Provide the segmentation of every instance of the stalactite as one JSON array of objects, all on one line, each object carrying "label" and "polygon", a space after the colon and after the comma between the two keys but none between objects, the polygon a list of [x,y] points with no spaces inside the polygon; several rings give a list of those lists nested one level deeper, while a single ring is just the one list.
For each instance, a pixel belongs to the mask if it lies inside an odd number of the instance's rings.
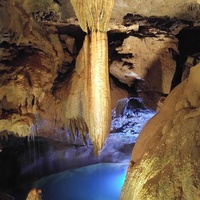
[{"label": "stalactite", "polygon": [[78,18],[79,24],[84,32],[88,33],[88,29],[90,31],[100,31],[105,33],[107,30],[112,11],[114,4],[114,0],[71,0],[71,3],[73,7]]},{"label": "stalactite", "polygon": [[94,151],[96,155],[99,155],[101,150],[102,149],[110,129],[111,115],[110,88],[109,84],[108,63],[107,29],[114,2],[114,0],[79,0],[81,1],[71,0],[72,5],[78,18],[81,28],[87,33],[81,50],[76,61],[76,68],[71,80],[70,87],[69,96],[66,107],[66,117],[68,118],[67,122],[68,128],[72,135],[75,136],[76,130],[80,132],[85,143],[86,143],[86,133],[87,131],[94,146]]}]

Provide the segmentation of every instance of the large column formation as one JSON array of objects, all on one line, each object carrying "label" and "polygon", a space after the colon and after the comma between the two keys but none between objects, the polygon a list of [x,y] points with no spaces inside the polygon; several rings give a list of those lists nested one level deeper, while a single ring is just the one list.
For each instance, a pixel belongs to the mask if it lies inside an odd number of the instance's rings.
[{"label": "large column formation", "polygon": [[80,106],[80,110],[81,119],[83,119],[81,123],[77,123],[73,121],[73,124],[70,123],[71,130],[73,130],[73,126],[76,126],[76,129],[81,130],[84,134],[82,134],[84,140],[85,140],[85,132],[79,127],[86,124],[89,132],[89,136],[94,146],[94,151],[96,155],[99,155],[101,150],[103,147],[108,134],[110,130],[111,114],[111,107],[109,78],[108,67],[108,54],[107,31],[108,26],[112,10],[114,4],[114,0],[71,0],[71,2],[79,21],[79,23],[83,31],[87,33],[84,40],[83,46],[77,58],[76,65],[76,72],[79,73],[80,78],[83,90],[79,92],[83,94],[79,94],[81,99],[75,99],[81,101]]}]

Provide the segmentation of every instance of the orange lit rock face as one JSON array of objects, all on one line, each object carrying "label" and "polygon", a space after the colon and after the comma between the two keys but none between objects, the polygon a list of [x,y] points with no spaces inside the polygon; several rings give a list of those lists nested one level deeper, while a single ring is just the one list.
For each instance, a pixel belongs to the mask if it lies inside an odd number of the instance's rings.
[{"label": "orange lit rock face", "polygon": [[145,125],[137,141],[132,154],[132,163],[129,167],[125,183],[122,191],[121,198],[122,200],[131,199],[149,199],[153,200],[160,199],[199,199],[200,197],[199,187],[200,181],[200,171],[198,166],[200,165],[199,154],[200,125],[199,124],[200,117],[199,113],[200,105],[199,101],[200,93],[200,83],[198,74],[200,73],[200,65],[196,65],[191,71],[188,79],[187,79],[171,92],[160,111]]},{"label": "orange lit rock face", "polygon": [[170,84],[172,80],[175,70],[176,66],[176,62],[172,55],[169,49],[170,49],[178,54],[177,44],[178,42],[177,38],[172,35],[170,37],[164,34],[155,33],[158,32],[154,30],[156,37],[148,37],[149,31],[148,31],[140,38],[133,35],[125,38],[121,46],[117,47],[116,50],[119,55],[132,55],[127,57],[123,58],[119,61],[113,61],[110,66],[110,73],[114,76],[118,78],[121,82],[126,84],[130,86],[134,85],[134,80],[144,81],[144,87],[143,91],[141,95],[148,106],[156,110],[158,107],[158,103],[160,100],[159,94],[168,94],[170,91]]},{"label": "orange lit rock face", "polygon": [[[94,146],[95,153],[98,155],[103,146],[108,134],[110,130],[111,116],[111,110],[110,91],[108,69],[108,60],[106,51],[107,47],[107,37],[105,33],[97,32],[92,32],[91,35],[86,35],[83,46],[77,58],[76,63],[76,67],[74,72],[71,78],[67,84],[66,89],[65,87],[59,92],[57,94],[58,97],[62,98],[62,103],[66,119],[67,126],[70,132],[75,139],[76,131],[80,133],[83,139],[84,143],[88,144],[86,138],[87,133],[89,133],[90,138]],[[65,95],[65,99],[63,98],[64,88],[68,91],[68,95]]]}]

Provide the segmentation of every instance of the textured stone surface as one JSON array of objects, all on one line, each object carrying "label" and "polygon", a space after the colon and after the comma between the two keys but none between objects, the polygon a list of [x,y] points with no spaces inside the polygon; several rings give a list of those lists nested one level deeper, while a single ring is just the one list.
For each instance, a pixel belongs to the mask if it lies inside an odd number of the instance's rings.
[{"label": "textured stone surface", "polygon": [[[171,0],[166,1],[160,0],[152,0],[148,1],[142,0],[137,1],[127,0],[115,0],[114,8],[111,17],[115,22],[121,22],[121,16],[125,16],[128,13],[136,13],[147,16],[165,16],[167,15],[171,17],[176,17],[186,19],[198,19],[199,17],[199,4],[200,2],[197,0],[175,0],[177,1]],[[59,0],[59,1],[63,7],[62,11],[64,20],[65,19],[72,17],[76,16],[75,15],[70,4],[69,5],[69,0],[65,1],[66,0]],[[67,10],[68,12],[65,11]]]},{"label": "textured stone surface", "polygon": [[165,101],[163,106],[159,112],[147,123],[140,134],[132,153],[132,157],[121,196],[121,199],[149,199],[153,200],[160,199],[200,199],[200,190],[199,186],[200,180],[200,171],[198,167],[200,163],[199,156],[199,141],[200,137],[199,116],[199,102],[200,92],[199,88],[200,84],[198,75],[200,72],[200,65],[198,65],[192,69],[188,79],[187,79],[171,92]]},{"label": "textured stone surface", "polygon": [[1,35],[0,39],[1,43],[1,49],[3,53],[1,56],[2,61],[0,65],[1,75],[0,99],[1,117],[0,122],[2,131],[6,130],[10,134],[17,134],[21,136],[25,136],[31,134],[36,134],[37,130],[37,121],[42,112],[41,105],[45,96],[51,93],[53,83],[57,75],[57,71],[63,60],[64,56],[63,49],[57,35],[55,33],[56,31],[54,27],[45,28],[31,18],[33,17],[29,14],[36,8],[29,7],[31,6],[24,0],[22,6],[20,1],[7,1],[2,8],[4,13],[3,17],[4,17],[8,20],[0,19],[4,23],[0,23]]},{"label": "textured stone surface", "polygon": [[[128,58],[122,58],[122,61],[114,61],[110,66],[110,73],[116,77],[122,82],[130,86],[133,85],[135,80],[144,80],[145,88],[143,92],[143,98],[145,99],[145,103],[150,104],[151,107],[155,108],[157,104],[157,98],[153,97],[154,101],[152,104],[149,99],[154,95],[159,94],[169,94],[171,85],[170,84],[174,75],[175,70],[176,66],[176,62],[172,56],[172,52],[178,52],[177,47],[177,39],[174,37],[169,37],[164,35],[158,35],[155,37],[149,37],[141,38],[133,36],[126,38],[123,42],[122,46],[116,48],[119,55],[126,54],[132,54],[132,56]],[[151,91],[151,95],[145,92],[147,91]],[[130,63],[132,65],[130,68]]]},{"label": "textured stone surface", "polygon": [[39,189],[33,188],[35,189],[33,189],[29,192],[27,197],[26,200],[34,200],[32,199],[37,200],[42,200],[42,191]]}]

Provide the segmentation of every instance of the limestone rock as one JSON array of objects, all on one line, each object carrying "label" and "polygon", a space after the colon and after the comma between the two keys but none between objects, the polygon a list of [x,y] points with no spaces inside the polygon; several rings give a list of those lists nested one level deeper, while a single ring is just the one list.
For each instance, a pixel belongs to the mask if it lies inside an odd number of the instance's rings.
[{"label": "limestone rock", "polygon": [[80,133],[86,145],[87,141],[86,137],[88,133],[94,146],[94,151],[96,155],[99,155],[104,145],[110,129],[111,113],[111,106],[109,81],[108,66],[108,56],[107,33],[108,25],[114,2],[114,1],[85,1],[87,0],[78,1],[70,0],[74,9],[80,24],[82,30],[87,33],[84,40],[83,45],[77,57],[75,70],[70,80],[69,87],[69,95],[65,103],[64,102],[65,117],[69,131],[75,139],[76,132]]},{"label": "limestone rock", "polygon": [[42,200],[42,191],[39,189],[33,188],[29,193],[26,199],[27,200]]},{"label": "limestone rock", "polygon": [[153,200],[160,199],[200,199],[200,190],[199,186],[200,180],[200,171],[198,167],[200,163],[199,156],[199,140],[200,136],[199,117],[199,109],[200,105],[199,101],[200,93],[200,83],[198,75],[200,72],[200,65],[193,67],[188,78],[176,88],[172,91],[165,101],[163,106],[159,112],[147,123],[141,132],[133,150],[132,156],[125,183],[122,190],[121,199],[149,199]]},{"label": "limestone rock", "polygon": [[[36,126],[37,117],[41,111],[40,105],[44,99],[45,94],[50,93],[53,87],[53,83],[57,76],[57,71],[60,65],[62,64],[64,57],[63,49],[54,27],[45,27],[38,23],[33,19],[31,14],[36,8],[30,6],[36,6],[27,1],[13,1],[3,1],[2,9],[4,14],[1,20],[3,23],[0,24],[0,42],[1,40],[0,52],[2,52],[0,56],[1,60],[0,69],[1,73],[0,78],[0,110],[1,116],[0,121],[1,127],[1,131],[7,130],[10,133],[15,133],[20,136],[25,136],[31,133],[32,126]],[[8,20],[3,20],[5,16]],[[52,4],[48,1],[48,5]]]},{"label": "limestone rock", "polygon": [[[129,77],[131,76],[133,80],[136,79],[145,79],[147,83],[148,81],[149,87],[154,88],[157,92],[161,92],[167,94],[169,93],[170,89],[170,84],[173,77],[174,72],[176,64],[173,58],[171,53],[171,49],[178,53],[177,46],[177,39],[175,38],[166,37],[165,35],[157,35],[157,38],[151,37],[140,38],[131,36],[124,40],[122,46],[116,49],[119,54],[124,54],[131,53],[133,56],[130,58],[123,58],[122,61],[133,64],[132,68],[127,69],[126,65],[123,66],[123,62],[117,64],[122,67],[117,67],[117,70],[126,71],[121,74],[118,72],[116,72],[117,76],[130,86],[130,82]],[[112,63],[110,67],[111,73],[115,73],[116,64]],[[127,81],[124,80],[126,77]]]},{"label": "limestone rock", "polygon": [[[177,43],[178,43],[177,39],[173,36],[169,37],[163,34],[159,35],[159,34],[154,37],[148,37],[141,38],[134,36],[130,36],[125,39],[124,40],[121,46],[117,47],[116,49],[119,55],[124,55],[131,54],[132,56],[127,57],[121,59],[121,61],[113,61],[110,66],[110,73],[117,78],[122,82],[130,86],[135,84],[135,80],[144,80],[144,87],[141,95],[142,95],[146,104],[155,109],[158,105],[158,101],[160,101],[160,94],[168,94],[170,91],[171,84],[174,74],[176,67],[176,61],[173,56],[174,52],[178,55]],[[151,102],[151,99],[153,95],[154,102]]]},{"label": "limestone rock", "polygon": [[122,89],[118,87],[114,84],[112,80],[110,80],[111,90],[111,109],[114,109],[116,105],[118,100],[126,98],[129,96],[128,92],[124,89]]}]

